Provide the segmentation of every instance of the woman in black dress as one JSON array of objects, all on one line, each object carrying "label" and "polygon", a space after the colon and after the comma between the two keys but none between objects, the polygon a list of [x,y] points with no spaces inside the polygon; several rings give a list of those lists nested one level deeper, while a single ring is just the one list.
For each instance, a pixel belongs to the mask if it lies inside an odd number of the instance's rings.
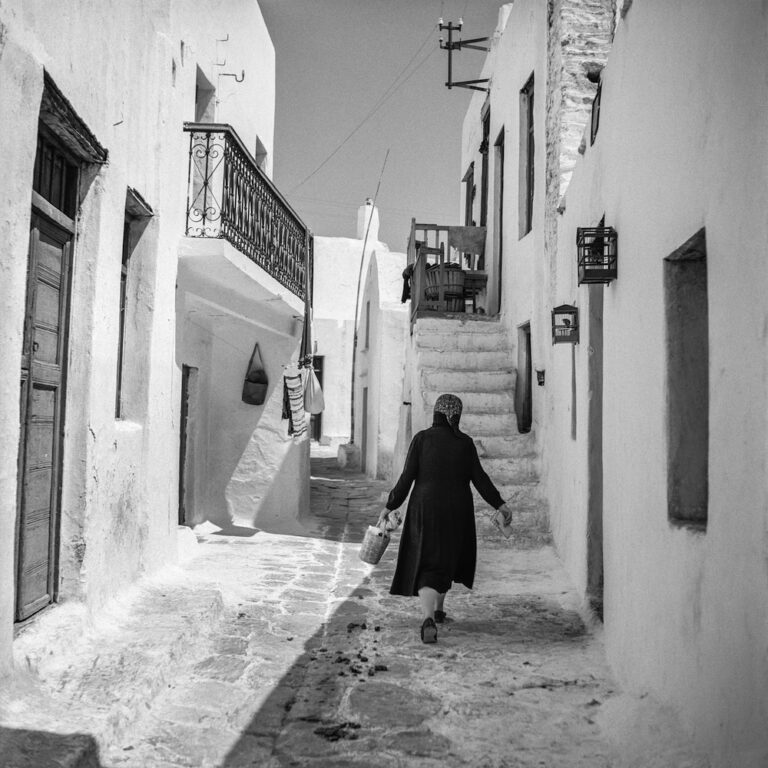
[{"label": "woman in black dress", "polygon": [[453,582],[461,583],[469,588],[473,587],[476,559],[476,535],[471,482],[486,502],[503,513],[506,524],[511,520],[511,512],[480,464],[474,442],[458,428],[462,407],[462,401],[454,395],[444,394],[436,400],[432,427],[417,433],[412,440],[401,476],[389,495],[385,510],[381,513],[380,523],[404,502],[413,483],[400,543],[397,565],[390,593],[396,595],[419,596],[424,618],[420,634],[424,643],[435,643],[437,638],[436,623],[445,621],[444,599]]}]

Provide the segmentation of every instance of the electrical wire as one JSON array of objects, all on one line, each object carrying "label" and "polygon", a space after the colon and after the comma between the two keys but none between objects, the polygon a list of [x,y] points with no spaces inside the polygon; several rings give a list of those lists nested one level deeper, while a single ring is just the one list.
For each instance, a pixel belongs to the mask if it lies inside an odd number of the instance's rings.
[{"label": "electrical wire", "polygon": [[375,113],[420,69],[433,54],[436,49],[434,49],[416,65],[404,80],[398,82],[411,64],[424,48],[437,27],[435,24],[430,30],[421,45],[396,77],[365,116],[331,153],[309,174],[301,181],[291,189],[291,194],[302,186],[325,166]]}]

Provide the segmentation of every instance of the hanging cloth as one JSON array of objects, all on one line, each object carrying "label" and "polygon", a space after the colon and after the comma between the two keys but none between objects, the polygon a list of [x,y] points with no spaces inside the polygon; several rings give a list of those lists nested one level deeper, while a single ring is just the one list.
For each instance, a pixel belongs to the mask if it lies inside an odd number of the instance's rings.
[{"label": "hanging cloth", "polygon": [[314,369],[310,367],[306,369],[306,380],[304,386],[304,407],[305,411],[313,415],[321,414],[324,409],[324,396]]},{"label": "hanging cloth", "polygon": [[285,390],[287,391],[289,411],[289,421],[288,434],[298,437],[306,433],[307,428],[304,410],[303,385],[301,374],[289,375],[284,375]]}]

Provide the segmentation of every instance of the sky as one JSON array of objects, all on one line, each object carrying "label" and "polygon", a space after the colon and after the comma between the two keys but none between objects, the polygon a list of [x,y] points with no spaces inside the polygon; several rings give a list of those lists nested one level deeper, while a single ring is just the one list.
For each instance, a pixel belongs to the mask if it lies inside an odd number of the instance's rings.
[{"label": "sky", "polygon": [[[405,252],[412,217],[423,223],[460,224],[461,159],[461,129],[472,91],[461,88],[446,89],[447,53],[439,49],[438,18],[456,22],[463,14],[465,39],[493,35],[502,0],[258,0],[276,50],[277,87],[273,179],[316,236],[356,237],[357,208],[375,194],[387,150],[389,154],[377,198],[380,220],[379,238],[394,251]],[[454,80],[478,78],[486,53],[465,49],[454,54]],[[349,135],[383,99],[383,105],[348,139]]]}]

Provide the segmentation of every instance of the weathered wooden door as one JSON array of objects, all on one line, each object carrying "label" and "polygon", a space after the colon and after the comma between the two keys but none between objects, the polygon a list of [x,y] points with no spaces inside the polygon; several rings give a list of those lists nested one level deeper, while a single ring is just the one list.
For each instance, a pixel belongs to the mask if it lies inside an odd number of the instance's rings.
[{"label": "weathered wooden door", "polygon": [[19,450],[19,482],[16,549],[17,559],[16,614],[18,620],[23,620],[50,603],[55,597],[57,563],[65,373],[68,349],[67,336],[72,231],[65,222],[57,223],[32,211],[28,268],[27,307],[21,370],[21,430]]}]

